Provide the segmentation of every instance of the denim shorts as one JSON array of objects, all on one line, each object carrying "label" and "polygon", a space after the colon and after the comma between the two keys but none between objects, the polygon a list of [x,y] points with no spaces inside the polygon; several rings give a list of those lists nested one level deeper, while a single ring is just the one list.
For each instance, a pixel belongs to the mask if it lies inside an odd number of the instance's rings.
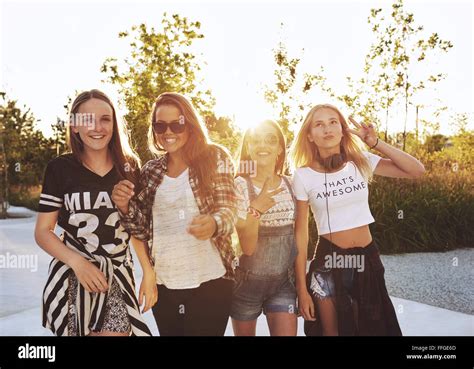
[{"label": "denim shorts", "polygon": [[233,290],[233,296],[231,308],[231,318],[242,321],[248,321],[257,319],[263,311],[264,314],[269,313],[283,312],[297,314],[296,297],[296,290],[292,271],[276,276],[263,276],[236,268],[236,278]]},{"label": "denim shorts", "polygon": [[[310,286],[310,290],[313,296],[317,297],[319,299],[323,299],[337,296],[336,295],[335,284],[334,279],[332,273],[330,269],[325,270],[323,269],[317,269],[311,273]],[[347,291],[350,295],[353,285],[354,274],[356,270],[352,268],[347,268],[342,270],[342,280],[343,286]]]}]

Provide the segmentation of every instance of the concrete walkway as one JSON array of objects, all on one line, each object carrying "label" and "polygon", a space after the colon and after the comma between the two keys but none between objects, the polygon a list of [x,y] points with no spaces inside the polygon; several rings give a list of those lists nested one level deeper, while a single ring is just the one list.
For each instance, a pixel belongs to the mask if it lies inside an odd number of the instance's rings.
[{"label": "concrete walkway", "polygon": [[[397,298],[391,298],[396,309],[403,309],[403,313],[397,312],[397,314],[402,331],[405,336],[474,336],[474,317],[469,315],[431,306]],[[48,336],[52,335],[50,331],[41,327],[41,308],[37,307],[4,317],[0,318],[0,336]],[[257,322],[257,336],[268,336],[269,333],[265,318],[262,314]],[[154,335],[159,335],[154,319],[150,311],[144,314],[145,319]],[[298,336],[304,336],[303,327],[303,318],[298,318]],[[225,333],[226,336],[233,336],[233,332],[230,320]]]},{"label": "concrete walkway", "polygon": [[[33,235],[35,213],[21,208],[14,209],[15,214],[21,213],[32,217],[0,220],[0,256],[4,261],[7,255],[19,256],[23,254],[26,263],[21,269],[11,264],[0,265],[0,336],[46,336],[52,334],[41,326],[41,295],[47,276],[48,265],[51,258],[36,245]],[[474,336],[474,316],[399,298],[391,297],[396,311],[402,331],[405,336]],[[263,315],[258,319],[257,328],[257,335],[262,336],[270,335]],[[151,312],[147,312],[144,316],[154,335],[158,335],[158,331]],[[303,336],[303,318],[298,318],[298,335]],[[137,260],[136,270],[137,286],[141,278],[141,271]],[[229,336],[233,335],[232,326],[230,320],[225,333]]]}]

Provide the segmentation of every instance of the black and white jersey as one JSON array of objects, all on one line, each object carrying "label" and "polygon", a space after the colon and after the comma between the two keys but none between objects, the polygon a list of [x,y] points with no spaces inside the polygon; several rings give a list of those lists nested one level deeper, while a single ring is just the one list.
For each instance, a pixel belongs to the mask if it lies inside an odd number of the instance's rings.
[{"label": "black and white jersey", "polygon": [[68,233],[74,240],[87,246],[88,250],[95,253],[107,255],[120,245],[128,243],[130,236],[120,224],[120,218],[111,198],[111,193],[114,185],[119,182],[120,178],[115,168],[102,177],[89,170],[76,160],[72,154],[65,154],[51,161],[46,168],[43,187],[39,203],[39,212],[50,212],[59,210],[58,225]]},{"label": "black and white jersey", "polygon": [[[113,187],[121,179],[115,167],[102,177],[84,167],[72,154],[64,154],[49,162],[46,169],[42,191],[39,203],[39,212],[51,212],[58,211],[58,224],[64,231],[62,237],[64,243],[97,266],[106,276],[109,287],[114,277],[120,286],[126,303],[132,328],[132,335],[151,335],[140,314],[136,296],[129,242],[130,236],[121,225],[118,212],[111,198]],[[69,266],[54,258],[50,265],[48,281],[44,291],[43,302],[43,326],[49,328],[57,335],[68,335],[67,293],[68,287],[68,276],[72,271]],[[104,318],[107,293],[89,293],[80,285],[77,302],[77,325],[80,335],[87,335],[91,329],[100,331]]]}]

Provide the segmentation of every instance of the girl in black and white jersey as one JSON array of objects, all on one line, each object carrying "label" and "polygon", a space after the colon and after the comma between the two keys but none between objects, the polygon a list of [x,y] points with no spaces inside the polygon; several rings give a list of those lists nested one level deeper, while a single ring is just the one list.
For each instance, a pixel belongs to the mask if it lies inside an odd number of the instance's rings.
[{"label": "girl in black and white jersey", "polygon": [[[132,240],[144,273],[138,302],[136,297],[129,242],[130,236],[120,224],[118,212],[111,198],[112,187],[121,179],[126,178],[134,183],[139,167],[139,160],[130,149],[122,128],[118,123],[114,108],[108,97],[97,89],[79,94],[72,105],[70,123],[68,127],[68,142],[71,152],[60,156],[49,162],[46,169],[35,231],[35,237],[37,244],[53,257],[49,270],[49,276],[43,293],[43,325],[59,336],[86,335],[151,335],[150,331],[142,319],[139,308],[145,298],[144,311],[150,309],[157,300],[157,293],[154,272],[148,256],[147,247],[142,241]],[[57,223],[64,231],[60,239],[54,232]]]}]

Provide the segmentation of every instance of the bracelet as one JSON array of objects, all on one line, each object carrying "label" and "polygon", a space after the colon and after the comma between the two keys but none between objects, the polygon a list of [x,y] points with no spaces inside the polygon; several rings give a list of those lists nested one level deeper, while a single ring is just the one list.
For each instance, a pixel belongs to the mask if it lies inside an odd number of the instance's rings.
[{"label": "bracelet", "polygon": [[249,206],[246,211],[257,219],[261,219],[260,218],[262,214],[260,211],[255,208],[251,206]]},{"label": "bracelet", "polygon": [[369,149],[374,149],[378,144],[379,140],[378,136],[376,142],[373,146],[369,147]]}]

